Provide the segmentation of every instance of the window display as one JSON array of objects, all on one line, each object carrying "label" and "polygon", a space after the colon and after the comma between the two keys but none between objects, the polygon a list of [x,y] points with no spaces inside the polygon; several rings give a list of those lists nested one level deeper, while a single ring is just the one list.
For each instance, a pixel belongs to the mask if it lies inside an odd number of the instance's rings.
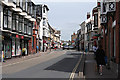
[{"label": "window display", "polygon": [[13,38],[12,41],[12,56],[15,56],[15,38]]}]

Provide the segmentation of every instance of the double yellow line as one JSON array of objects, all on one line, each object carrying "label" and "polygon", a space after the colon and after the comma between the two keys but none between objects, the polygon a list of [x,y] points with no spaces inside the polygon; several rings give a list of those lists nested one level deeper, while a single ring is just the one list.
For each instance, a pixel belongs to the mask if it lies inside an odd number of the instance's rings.
[{"label": "double yellow line", "polygon": [[75,76],[75,73],[81,61],[83,54],[82,54],[80,58],[74,68],[70,76],[69,80],[73,80]]}]

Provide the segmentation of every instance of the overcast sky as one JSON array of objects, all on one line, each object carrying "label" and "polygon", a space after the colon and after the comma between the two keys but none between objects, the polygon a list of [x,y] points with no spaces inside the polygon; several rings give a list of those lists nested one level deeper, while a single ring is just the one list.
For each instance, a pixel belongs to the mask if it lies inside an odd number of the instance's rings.
[{"label": "overcast sky", "polygon": [[[96,5],[96,1],[90,2],[86,2],[87,1],[89,0],[84,0],[85,2],[79,2],[81,1],[75,0],[71,0],[71,2],[67,2],[68,0],[63,0],[66,1],[66,2],[54,2],[51,0],[51,1],[41,2],[41,1],[39,2],[39,0],[34,0],[35,3],[40,3],[41,4],[43,3],[48,5],[49,9],[48,16],[48,20],[51,26],[55,28],[56,29],[61,30],[61,39],[64,40],[71,40],[71,33],[72,35],[74,31],[75,32],[80,28],[79,24],[85,20],[86,20],[86,16],[87,12],[91,12],[92,10]],[[61,0],[57,0],[55,1],[59,1]]]}]

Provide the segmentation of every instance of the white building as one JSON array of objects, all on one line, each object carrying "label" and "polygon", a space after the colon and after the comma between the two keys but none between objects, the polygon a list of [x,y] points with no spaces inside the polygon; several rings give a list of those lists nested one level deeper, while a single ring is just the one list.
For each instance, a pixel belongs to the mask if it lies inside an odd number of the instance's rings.
[{"label": "white building", "polygon": [[49,34],[48,36],[49,31],[48,22],[48,16],[47,18],[48,14],[47,16],[49,10],[48,6],[46,4],[42,4],[42,15],[40,24],[39,33],[40,35],[39,36],[41,44],[41,50],[43,50],[44,49],[43,44],[44,46],[47,42],[48,44],[48,40]]}]

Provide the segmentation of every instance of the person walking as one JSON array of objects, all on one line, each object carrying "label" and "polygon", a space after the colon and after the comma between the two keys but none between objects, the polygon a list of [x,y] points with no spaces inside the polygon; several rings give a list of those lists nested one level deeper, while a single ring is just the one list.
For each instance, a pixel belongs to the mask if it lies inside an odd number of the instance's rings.
[{"label": "person walking", "polygon": [[103,49],[102,50],[102,45],[99,45],[99,46],[96,52],[96,61],[99,66],[99,69],[98,70],[100,75],[102,75],[102,68],[105,64],[105,53]]}]

